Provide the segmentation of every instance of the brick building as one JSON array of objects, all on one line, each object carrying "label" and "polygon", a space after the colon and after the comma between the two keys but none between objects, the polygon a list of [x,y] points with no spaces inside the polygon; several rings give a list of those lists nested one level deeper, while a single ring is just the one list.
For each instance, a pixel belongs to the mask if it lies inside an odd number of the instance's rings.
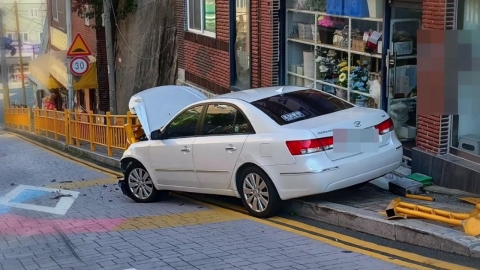
[{"label": "brick building", "polygon": [[[475,191],[480,193],[480,185],[475,185],[476,176],[466,181],[455,181],[453,175],[464,178],[474,172],[475,163],[465,165],[466,159],[480,163],[480,158],[459,148],[460,137],[452,133],[463,133],[458,130],[458,116],[431,114],[419,114],[417,108],[429,106],[427,101],[417,99],[417,44],[421,38],[418,31],[473,29],[478,25],[480,0],[367,0],[367,6],[357,9],[353,3],[339,11],[328,5],[336,0],[327,0],[327,6],[315,6],[316,1],[274,0],[267,1],[245,0],[177,0],[177,35],[179,47],[179,69],[178,83],[190,85],[217,94],[255,87],[287,84],[305,86],[329,92],[362,106],[380,108],[388,112],[396,124],[396,134],[403,141],[405,161],[412,165],[412,170],[433,176],[435,184],[467,190],[471,190],[475,186]],[[343,61],[353,68],[358,61],[367,61],[371,80],[380,82],[376,93],[371,88],[366,92],[350,83],[340,86],[338,76],[329,77],[324,74],[326,67],[321,63],[325,60]],[[376,47],[370,51],[353,46],[358,40],[343,44],[338,39],[322,36],[325,21],[335,21],[336,30],[350,31],[351,35],[370,35],[375,31],[382,33]],[[450,160],[457,160],[462,157],[462,165],[452,165]],[[356,7],[363,1],[350,0],[346,2],[357,2]],[[471,142],[477,136],[466,136]],[[418,84],[423,81],[419,77]]]},{"label": "brick building", "polygon": [[[441,73],[436,77],[439,82],[435,88],[436,93],[429,93],[430,98],[423,98],[419,96],[418,106],[433,114],[422,114],[418,116],[418,126],[417,143],[412,156],[412,171],[422,173],[433,177],[435,184],[480,194],[480,144],[480,123],[478,119],[478,114],[475,110],[477,97],[474,93],[478,89],[478,85],[473,85],[469,88],[464,86],[472,83],[461,82],[458,78],[455,83],[446,84],[445,79],[458,77],[451,70],[447,70],[448,66],[452,66],[448,59],[443,59],[439,65],[446,66],[437,72]],[[479,48],[471,44],[461,44],[456,40],[461,33],[449,30],[480,30],[480,2],[469,0],[431,0],[423,2],[423,30],[448,30],[446,32],[438,31],[425,35],[448,53],[453,54],[457,50],[467,55],[458,55],[458,59],[474,59],[474,55],[468,55],[468,51],[478,51]],[[442,110],[437,107],[451,106],[452,98],[447,101],[447,92],[451,96],[456,90],[457,108],[449,108]],[[463,31],[463,35],[469,35],[467,31]],[[469,69],[462,72],[471,72]],[[459,89],[454,89],[457,84]],[[463,70],[458,70],[459,74]],[[457,109],[455,113],[452,109]]]},{"label": "brick building", "polygon": [[[48,39],[47,39],[49,51],[31,63],[30,67],[33,71],[32,74],[41,85],[38,89],[43,88],[43,90],[59,89],[64,101],[64,105],[68,104],[67,77],[67,69],[64,64],[68,47],[66,28],[67,29],[66,12],[71,12],[72,23],[71,27],[72,31],[72,39],[79,33],[92,53],[92,56],[89,57],[90,67],[86,74],[80,78],[74,77],[73,84],[75,92],[75,109],[88,112],[107,111],[109,106],[108,87],[108,80],[105,39],[105,31],[101,28],[93,28],[94,22],[88,19],[81,18],[76,12],[67,11],[65,5],[65,1],[55,0],[47,0],[47,31]],[[43,96],[48,95],[48,91],[37,91],[37,105],[41,107],[40,101]],[[49,69],[44,68],[46,63],[48,63]]]},{"label": "brick building", "polygon": [[[255,87],[277,85],[282,82],[279,81],[280,63],[279,21],[280,1],[276,0],[263,1],[257,0],[176,0],[177,33],[179,60],[178,83],[190,85],[208,91],[213,94],[221,94],[233,91]],[[197,1],[203,7],[193,12]],[[197,21],[194,16],[206,18]],[[188,9],[193,15],[188,15]],[[235,54],[229,54],[232,50]]]}]

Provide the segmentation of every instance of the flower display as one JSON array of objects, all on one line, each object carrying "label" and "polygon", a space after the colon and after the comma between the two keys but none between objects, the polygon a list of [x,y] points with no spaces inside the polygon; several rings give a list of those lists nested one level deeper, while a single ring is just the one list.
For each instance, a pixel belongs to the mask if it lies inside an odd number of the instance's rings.
[{"label": "flower display", "polygon": [[318,19],[318,25],[323,27],[330,28],[337,28],[345,26],[346,23],[345,19],[341,18],[326,16],[319,16]]},{"label": "flower display", "polygon": [[[368,83],[370,70],[369,72],[369,61],[363,60],[358,60],[357,62],[357,66],[354,67],[350,74],[350,81],[349,83],[350,89],[362,92],[369,93],[369,85]],[[361,99],[365,100],[366,96],[355,93],[353,93],[352,96],[355,100],[357,99]]]}]

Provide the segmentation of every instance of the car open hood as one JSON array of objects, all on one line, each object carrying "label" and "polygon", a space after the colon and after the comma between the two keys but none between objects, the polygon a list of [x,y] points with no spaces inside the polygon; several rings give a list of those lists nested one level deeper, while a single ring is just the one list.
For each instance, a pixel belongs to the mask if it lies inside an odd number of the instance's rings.
[{"label": "car open hood", "polygon": [[129,102],[129,108],[130,112],[138,117],[146,136],[150,139],[151,132],[162,127],[175,115],[186,106],[195,102],[207,99],[205,95],[199,91],[191,87],[171,85],[151,88],[140,92],[132,96]]}]

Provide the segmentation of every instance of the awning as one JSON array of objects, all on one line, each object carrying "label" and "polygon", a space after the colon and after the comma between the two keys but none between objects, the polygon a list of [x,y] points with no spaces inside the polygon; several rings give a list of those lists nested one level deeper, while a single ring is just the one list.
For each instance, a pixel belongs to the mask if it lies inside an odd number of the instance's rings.
[{"label": "awning", "polygon": [[[47,89],[64,88],[68,85],[67,68],[66,64],[67,62],[66,51],[51,51],[33,60],[29,64],[29,71],[38,81],[47,87]],[[96,60],[95,57],[89,56],[90,66],[86,74],[80,77],[73,76],[73,84],[74,90],[89,89],[98,89]]]}]

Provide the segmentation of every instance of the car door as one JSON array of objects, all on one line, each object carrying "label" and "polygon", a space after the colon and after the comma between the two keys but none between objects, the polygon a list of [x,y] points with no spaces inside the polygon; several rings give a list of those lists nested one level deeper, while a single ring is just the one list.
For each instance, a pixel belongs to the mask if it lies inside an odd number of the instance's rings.
[{"label": "car door", "polygon": [[194,151],[193,155],[195,168],[200,183],[202,187],[212,189],[228,189],[230,186],[230,182],[234,168],[247,138],[253,131],[250,124],[242,112],[234,106],[227,104],[209,104],[206,110],[202,125],[201,135],[197,137],[193,147]]},{"label": "car door", "polygon": [[160,184],[169,186],[190,187],[200,187],[195,171],[193,160],[193,144],[196,138],[198,131],[200,117],[204,106],[200,105],[187,109],[178,115],[163,129],[161,139],[153,142],[150,148],[150,159],[152,167],[155,168],[155,175]]}]

